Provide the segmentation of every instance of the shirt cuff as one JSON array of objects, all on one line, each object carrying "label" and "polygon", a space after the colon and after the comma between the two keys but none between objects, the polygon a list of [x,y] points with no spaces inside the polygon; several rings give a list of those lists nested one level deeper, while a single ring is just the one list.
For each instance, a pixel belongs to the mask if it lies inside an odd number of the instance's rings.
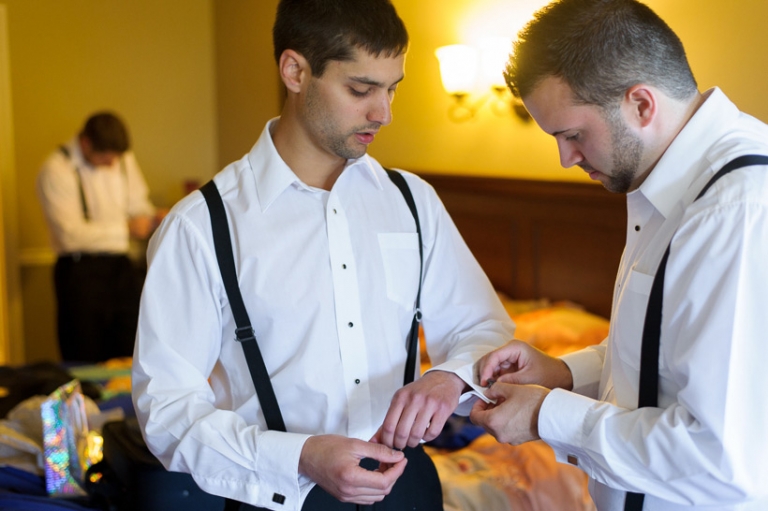
[{"label": "shirt cuff", "polygon": [[573,386],[572,391],[578,394],[589,397],[594,399],[598,399],[599,384],[603,366],[603,358],[597,351],[590,349],[585,349],[565,355],[559,358],[567,365],[571,372],[573,381]]},{"label": "shirt cuff", "polygon": [[453,359],[437,366],[431,368],[424,373],[425,374],[432,371],[438,370],[452,373],[456,375],[468,385],[472,387],[479,384],[475,382],[474,363],[459,359]]},{"label": "shirt cuff", "polygon": [[583,470],[590,476],[592,472],[591,461],[583,447],[584,441],[584,426],[587,414],[594,404],[595,400],[561,389],[554,389],[546,396],[539,413],[538,421],[539,437],[554,450],[557,461],[577,466]]},{"label": "shirt cuff", "polygon": [[437,370],[453,373],[472,388],[468,391],[461,394],[457,407],[454,411],[455,414],[463,416],[469,416],[472,407],[478,398],[473,391],[475,387],[480,387],[474,381],[474,364],[469,364],[464,361],[456,360],[452,360],[430,369],[423,374]]},{"label": "shirt cuff", "polygon": [[298,469],[300,457],[304,444],[310,435],[272,431],[266,431],[260,434],[256,462],[256,472],[259,476],[259,491],[256,506],[271,509],[300,510],[303,502],[313,485],[307,478],[298,475]]}]

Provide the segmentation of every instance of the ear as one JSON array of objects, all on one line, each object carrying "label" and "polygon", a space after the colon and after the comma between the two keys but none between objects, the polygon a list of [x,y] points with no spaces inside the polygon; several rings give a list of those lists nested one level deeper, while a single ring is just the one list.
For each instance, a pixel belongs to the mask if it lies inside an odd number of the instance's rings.
[{"label": "ear", "polygon": [[80,148],[82,153],[84,154],[88,154],[90,153],[92,148],[92,144],[90,140],[87,136],[81,134],[79,137]]},{"label": "ear", "polygon": [[299,53],[291,49],[287,49],[281,54],[278,65],[279,74],[288,91],[296,93],[300,91],[304,82],[312,75],[308,61]]},{"label": "ear", "polygon": [[628,121],[639,128],[644,128],[650,125],[655,118],[658,110],[658,101],[657,92],[652,88],[645,84],[637,84],[627,90],[624,96],[622,106]]}]

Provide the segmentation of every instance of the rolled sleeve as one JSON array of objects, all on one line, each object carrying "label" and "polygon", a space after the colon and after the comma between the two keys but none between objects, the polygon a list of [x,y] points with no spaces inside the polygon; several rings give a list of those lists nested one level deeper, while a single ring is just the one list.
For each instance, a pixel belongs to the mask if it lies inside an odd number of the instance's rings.
[{"label": "rolled sleeve", "polygon": [[605,346],[606,340],[602,344],[584,349],[570,354],[564,355],[561,359],[567,365],[571,372],[573,381],[573,392],[585,396],[596,399],[598,395],[600,380],[604,362]]}]

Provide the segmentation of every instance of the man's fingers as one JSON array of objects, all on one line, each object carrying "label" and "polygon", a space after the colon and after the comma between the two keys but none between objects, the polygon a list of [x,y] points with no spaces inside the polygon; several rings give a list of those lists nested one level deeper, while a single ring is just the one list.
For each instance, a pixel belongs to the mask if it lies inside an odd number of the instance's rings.
[{"label": "man's fingers", "polygon": [[491,387],[485,389],[485,395],[489,398],[493,400],[497,401],[497,406],[502,401],[510,397],[514,391],[515,385],[501,381],[501,377],[499,381],[495,382]]},{"label": "man's fingers", "polygon": [[517,340],[512,340],[506,345],[484,356],[479,362],[479,366],[478,377],[482,386],[487,386],[487,380],[497,375],[516,370],[519,359],[521,355],[522,342]]},{"label": "man's fingers", "polygon": [[362,458],[371,458],[381,463],[394,464],[404,460],[404,455],[402,451],[391,448],[383,444],[371,443],[364,443],[360,453]]},{"label": "man's fingers", "polygon": [[403,410],[403,406],[393,400],[381,426],[376,436],[381,444],[392,447],[396,446],[394,440],[397,426],[401,418]]},{"label": "man's fingers", "polygon": [[404,472],[408,460],[402,456],[396,463],[380,462],[379,468],[375,470],[369,470],[362,467],[355,472],[355,476],[348,489],[349,497],[354,497],[356,502],[358,498],[382,497],[389,494],[396,481]]}]

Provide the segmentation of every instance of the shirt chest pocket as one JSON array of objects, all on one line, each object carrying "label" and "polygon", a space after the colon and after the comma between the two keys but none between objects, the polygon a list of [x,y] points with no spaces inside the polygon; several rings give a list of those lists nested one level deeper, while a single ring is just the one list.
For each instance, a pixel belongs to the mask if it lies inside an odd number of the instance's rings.
[{"label": "shirt chest pocket", "polygon": [[623,284],[614,322],[616,326],[616,349],[619,356],[625,363],[634,368],[639,368],[643,329],[648,301],[653,283],[654,277],[632,269]]},{"label": "shirt chest pocket", "polygon": [[385,278],[387,294],[389,299],[407,308],[412,309],[414,305],[418,288],[420,273],[420,262],[418,242],[418,235],[414,233],[379,233],[378,238]]}]

